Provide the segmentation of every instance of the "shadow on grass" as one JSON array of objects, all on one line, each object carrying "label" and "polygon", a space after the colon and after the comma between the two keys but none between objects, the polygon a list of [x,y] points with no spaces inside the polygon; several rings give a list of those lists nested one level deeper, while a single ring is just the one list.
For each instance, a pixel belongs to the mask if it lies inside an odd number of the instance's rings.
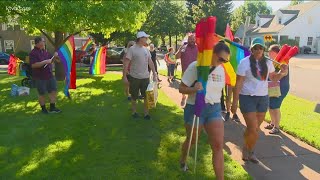
[{"label": "shadow on grass", "polygon": [[[156,109],[151,111],[152,121],[146,121],[142,119],[136,120],[131,119],[130,106],[123,94],[123,89],[120,75],[91,76],[84,74],[81,75],[87,78],[78,80],[78,90],[71,90],[72,101],[65,98],[62,92],[63,82],[59,82],[58,107],[62,109],[62,114],[39,114],[40,108],[37,102],[37,94],[35,89],[31,89],[31,96],[21,97],[9,97],[11,84],[19,81],[19,79],[0,83],[1,90],[0,129],[0,176],[5,179],[12,179],[19,178],[23,179],[46,178],[62,179],[66,178],[73,179],[99,179],[103,178],[114,179],[124,178],[137,179],[172,179],[181,178],[186,179],[191,178],[208,179],[212,178],[212,170],[211,163],[204,165],[204,154],[199,156],[199,170],[196,176],[192,173],[181,173],[179,167],[180,146],[184,136],[184,132],[182,116],[182,110],[173,105],[165,95],[160,92],[160,99]],[[199,152],[208,152],[209,146],[205,145],[202,139],[200,145]],[[139,112],[143,112],[140,104]]]}]

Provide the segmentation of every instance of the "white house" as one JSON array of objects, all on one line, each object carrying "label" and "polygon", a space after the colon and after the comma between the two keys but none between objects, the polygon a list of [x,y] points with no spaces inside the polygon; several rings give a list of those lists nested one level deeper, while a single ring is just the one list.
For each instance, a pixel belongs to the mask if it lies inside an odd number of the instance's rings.
[{"label": "white house", "polygon": [[[312,1],[288,7],[277,11],[272,15],[257,15],[255,19],[256,22],[254,27],[249,29],[246,33],[246,37],[243,43],[248,46],[253,38],[258,37],[264,37],[264,35],[268,34],[272,35],[275,40],[279,42],[283,39],[294,39],[299,42],[300,47],[306,46],[310,47],[312,52],[316,52],[320,55],[320,19],[320,1]],[[236,34],[240,31],[244,32],[242,26],[242,31],[240,27]]]}]

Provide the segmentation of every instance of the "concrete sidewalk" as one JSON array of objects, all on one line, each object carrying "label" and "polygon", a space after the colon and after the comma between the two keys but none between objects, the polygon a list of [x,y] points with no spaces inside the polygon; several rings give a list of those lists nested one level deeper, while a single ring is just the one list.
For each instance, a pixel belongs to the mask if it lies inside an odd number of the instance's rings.
[{"label": "concrete sidewalk", "polygon": [[[241,123],[237,123],[233,121],[229,121],[225,122],[225,144],[224,148],[227,153],[231,155],[232,158],[241,164],[244,168],[254,179],[261,180],[302,180],[306,179],[313,180],[320,180],[320,151],[299,140],[288,134],[283,132],[278,135],[269,135],[267,131],[263,127],[268,123],[264,122],[261,126],[262,128],[255,152],[260,161],[259,164],[245,163],[241,158],[241,152],[243,141],[242,136],[245,128],[245,124],[240,112],[237,112],[241,120]],[[175,82],[169,85],[169,84],[164,76],[160,76],[161,81],[161,90],[179,106],[180,106],[181,95],[178,91],[179,82]]]}]

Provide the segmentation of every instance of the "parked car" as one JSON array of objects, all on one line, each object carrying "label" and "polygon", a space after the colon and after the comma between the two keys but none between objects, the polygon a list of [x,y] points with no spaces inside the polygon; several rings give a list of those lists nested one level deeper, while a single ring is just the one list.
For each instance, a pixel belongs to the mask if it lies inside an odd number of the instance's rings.
[{"label": "parked car", "polygon": [[0,52],[0,64],[2,65],[9,64],[10,55],[2,52]]},{"label": "parked car", "polygon": [[165,45],[163,45],[159,47],[158,50],[160,51],[164,51],[164,52],[168,51],[167,46]]},{"label": "parked car", "polygon": [[108,49],[107,52],[107,64],[122,64],[123,62],[121,60],[120,56],[121,52],[119,52],[113,49]]},{"label": "parked car", "polygon": [[307,46],[304,46],[300,48],[300,52],[306,54],[312,53],[311,52],[311,48]]},{"label": "parked car", "polygon": [[77,63],[83,62],[83,59],[86,58],[86,57],[88,54],[86,51],[78,50],[75,51],[76,55],[76,63]]},{"label": "parked car", "polygon": [[112,49],[120,53],[126,48],[123,47],[114,47],[109,49]]}]

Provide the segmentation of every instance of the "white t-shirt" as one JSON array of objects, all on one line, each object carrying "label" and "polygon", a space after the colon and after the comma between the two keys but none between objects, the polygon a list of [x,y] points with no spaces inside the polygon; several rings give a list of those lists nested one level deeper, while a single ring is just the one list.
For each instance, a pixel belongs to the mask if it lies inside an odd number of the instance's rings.
[{"label": "white t-shirt", "polygon": [[149,59],[151,59],[151,55],[149,51],[146,47],[142,47],[136,44],[131,47],[128,50],[125,56],[130,60],[130,75],[135,78],[140,79],[145,79],[149,78],[148,64]]},{"label": "white t-shirt", "polygon": [[[257,96],[264,96],[268,95],[268,82],[267,80],[263,81],[259,80],[253,76],[251,71],[250,64],[250,55],[242,60],[241,60],[239,65],[238,67],[237,74],[241,76],[245,76],[245,78],[242,89],[241,88],[240,94],[244,95]],[[275,69],[271,61],[268,60],[267,62],[268,70],[267,78],[268,80],[269,74],[275,71]],[[258,63],[257,64],[257,68],[259,68]]]},{"label": "white t-shirt", "polygon": [[[205,102],[208,103],[212,104],[216,103],[220,103],[221,93],[221,92],[225,85],[225,75],[224,68],[220,65],[219,65],[209,74],[207,83],[206,90]],[[186,86],[191,87],[197,79],[197,62],[195,61],[190,64],[184,73],[182,79],[182,81]],[[195,94],[190,94],[188,95],[187,104],[195,105],[195,100],[196,94],[194,93]]]}]

